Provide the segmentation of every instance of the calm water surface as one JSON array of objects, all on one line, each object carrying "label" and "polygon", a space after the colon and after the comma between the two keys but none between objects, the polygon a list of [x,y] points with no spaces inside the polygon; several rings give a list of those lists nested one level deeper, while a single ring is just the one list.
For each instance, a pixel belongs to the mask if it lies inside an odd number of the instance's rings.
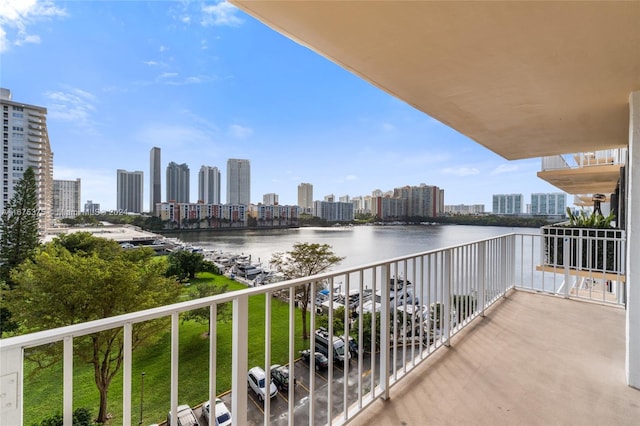
[{"label": "calm water surface", "polygon": [[253,262],[260,262],[267,267],[272,254],[276,252],[285,252],[291,250],[293,244],[299,242],[329,244],[337,255],[346,257],[338,267],[353,267],[397,257],[474,241],[515,232],[522,233],[539,234],[539,228],[519,228],[449,225],[437,225],[435,226],[365,226],[325,228],[319,227],[271,230],[223,231],[210,231],[188,232],[172,235],[183,241],[208,249],[220,250],[224,252],[240,254],[251,254]]}]

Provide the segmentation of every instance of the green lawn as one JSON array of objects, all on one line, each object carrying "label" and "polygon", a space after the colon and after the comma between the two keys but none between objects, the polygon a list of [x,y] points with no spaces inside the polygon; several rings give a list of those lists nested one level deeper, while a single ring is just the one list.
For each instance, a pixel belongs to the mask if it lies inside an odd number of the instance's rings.
[{"label": "green lawn", "polygon": [[[136,350],[133,355],[132,390],[132,420],[137,424],[140,416],[141,375],[144,371],[144,402],[143,425],[165,420],[170,404],[170,374],[171,370],[170,335],[168,329],[153,345]],[[208,399],[209,341],[206,335],[208,325],[187,321],[180,324],[179,383],[179,404],[197,405]],[[31,425],[50,415],[61,412],[62,402],[62,367],[60,363],[42,370],[35,370],[33,363],[26,362],[27,375],[25,382],[25,425]],[[249,366],[264,365],[265,305],[265,295],[249,298],[249,349],[248,360]],[[288,358],[289,305],[274,298],[272,302],[271,351],[272,363],[287,364]],[[217,393],[222,394],[231,388],[232,345],[231,340],[232,325],[230,321],[218,323],[216,344],[217,352]],[[98,394],[93,376],[93,368],[89,365],[80,365],[77,360],[74,366],[74,408],[89,407],[96,416],[98,411]],[[122,412],[122,377],[120,372],[111,385],[109,393],[109,411],[114,416],[110,424],[116,425],[121,424]],[[202,274],[191,283],[202,281],[215,285],[227,285],[228,291],[246,288],[245,286],[220,275]],[[309,346],[302,338],[300,313],[296,310],[296,352]]]}]

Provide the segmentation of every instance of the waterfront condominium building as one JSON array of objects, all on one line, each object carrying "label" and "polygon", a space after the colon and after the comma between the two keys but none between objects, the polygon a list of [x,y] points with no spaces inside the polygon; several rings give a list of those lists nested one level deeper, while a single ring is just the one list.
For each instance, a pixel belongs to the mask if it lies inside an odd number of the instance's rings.
[{"label": "waterfront condominium building", "polygon": [[227,164],[227,204],[248,206],[250,203],[250,164],[249,160],[243,159],[228,159]]},{"label": "waterfront condominium building", "polygon": [[566,215],[566,193],[531,193],[531,215],[562,216]]},{"label": "waterfront condominium building", "polygon": [[297,200],[298,206],[302,208],[304,212],[310,213],[313,208],[313,185],[309,183],[300,183],[298,186],[298,198]]},{"label": "waterfront condominium building", "polygon": [[25,170],[31,166],[35,174],[37,190],[39,217],[39,227],[42,232],[51,225],[53,197],[53,155],[50,146],[46,120],[47,110],[46,108],[13,101],[11,91],[0,87],[0,107],[3,117],[3,145],[4,159],[2,169],[3,183],[0,201],[0,211],[4,211],[8,203],[14,195],[14,187],[21,179]]},{"label": "waterfront condominium building", "polygon": [[221,174],[218,167],[202,166],[200,168],[198,180],[198,201],[207,204],[220,204],[221,180]]},{"label": "waterfront condominium building", "polygon": [[149,211],[153,213],[156,208],[156,204],[161,202],[161,150],[157,147],[153,147],[150,151],[150,184],[149,188],[150,194],[150,200]]},{"label": "waterfront condominium building", "polygon": [[518,215],[522,214],[523,200],[523,194],[493,194],[493,208],[492,210],[493,214],[510,215]]},{"label": "waterfront condominium building", "polygon": [[170,162],[167,167],[166,172],[166,201],[169,202],[171,201],[179,203],[190,203],[190,171],[187,164],[178,164],[174,162]]},{"label": "waterfront condominium building", "polygon": [[314,209],[313,216],[329,221],[340,221],[338,222],[351,221],[354,219],[354,210],[352,202],[318,201],[314,201]]},{"label": "waterfront condominium building", "polygon": [[82,213],[81,208],[81,181],[79,178],[75,180],[53,180],[53,218],[72,218]]},{"label": "waterfront condominium building", "polygon": [[444,211],[444,190],[432,185],[421,184],[418,186],[407,186],[400,188],[394,188],[393,197],[405,200],[406,204],[405,210],[407,217],[436,217],[441,215]]},{"label": "waterfront condominium building", "polygon": [[272,206],[277,205],[279,204],[278,195],[274,193],[263,194],[263,204],[267,206]]},{"label": "waterfront condominium building", "polygon": [[118,211],[130,213],[142,213],[143,209],[143,171],[135,171],[131,172],[121,169],[117,169],[117,207]]}]

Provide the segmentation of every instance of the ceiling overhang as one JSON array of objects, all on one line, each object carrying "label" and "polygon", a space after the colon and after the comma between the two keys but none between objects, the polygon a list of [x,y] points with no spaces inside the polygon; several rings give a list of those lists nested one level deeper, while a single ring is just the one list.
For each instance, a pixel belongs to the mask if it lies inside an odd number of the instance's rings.
[{"label": "ceiling overhang", "polygon": [[640,89],[640,2],[566,2],[324,1],[274,1],[230,0],[235,5],[277,31],[318,53],[374,85],[456,130],[507,159],[520,159],[627,146],[629,131],[629,94]]},{"label": "ceiling overhang", "polygon": [[589,167],[560,169],[558,170],[547,170],[538,172],[537,176],[558,188],[570,194],[602,194],[609,195],[615,192],[620,176],[621,165],[599,165]]}]

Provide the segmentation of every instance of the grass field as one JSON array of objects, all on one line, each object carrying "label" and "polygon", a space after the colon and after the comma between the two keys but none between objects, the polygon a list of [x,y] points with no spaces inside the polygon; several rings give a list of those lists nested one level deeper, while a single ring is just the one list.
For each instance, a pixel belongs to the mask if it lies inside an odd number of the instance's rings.
[{"label": "grass field", "polygon": [[[143,424],[159,423],[165,419],[170,406],[170,381],[171,363],[169,326],[154,344],[134,351],[132,378],[132,418],[136,424],[140,417],[141,378],[144,371]],[[180,342],[179,363],[179,404],[197,405],[208,399],[209,351],[209,340],[206,334],[208,325],[192,321],[181,322],[179,333]],[[44,418],[62,411],[62,364],[58,363],[45,369],[36,369],[34,363],[27,363],[25,367],[27,374],[24,385],[25,401],[25,425],[33,425]],[[248,366],[264,365],[265,305],[265,295],[249,298],[249,345]],[[274,298],[272,302],[271,347],[272,363],[287,364],[288,358],[289,305]],[[232,343],[231,339],[232,323],[228,322],[218,322],[216,340],[217,358],[216,381],[218,394],[228,391],[231,386]],[[99,398],[93,375],[93,366],[81,364],[77,359],[74,366],[74,408],[86,407],[92,410],[93,416],[97,415]],[[122,372],[120,371],[111,384],[109,392],[109,411],[113,417],[109,425],[121,425],[122,411]],[[241,284],[218,275],[202,274],[191,283],[205,282],[211,285],[227,285],[227,291],[247,288]],[[309,345],[301,339],[302,332],[300,314],[296,311],[296,353]]]}]

